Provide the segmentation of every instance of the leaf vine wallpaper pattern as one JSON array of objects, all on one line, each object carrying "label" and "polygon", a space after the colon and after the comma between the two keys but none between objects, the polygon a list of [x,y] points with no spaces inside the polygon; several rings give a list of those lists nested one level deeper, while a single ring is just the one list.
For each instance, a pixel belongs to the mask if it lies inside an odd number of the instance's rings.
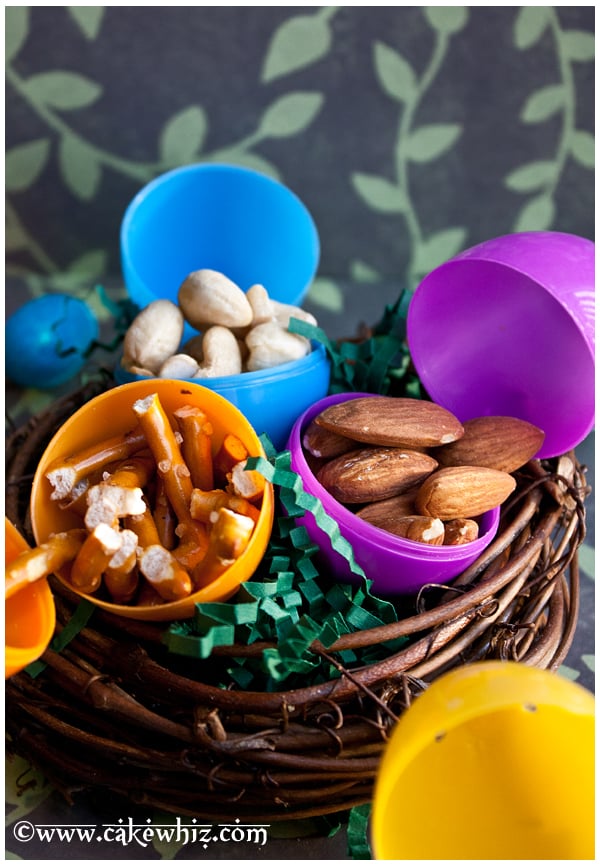
[{"label": "leaf vine wallpaper pattern", "polygon": [[91,282],[119,276],[118,229],[125,207],[138,189],[157,174],[184,163],[220,161],[249,166],[284,181],[305,201],[318,225],[322,248],[319,274],[308,299],[310,304],[338,317],[378,285],[382,304],[403,286],[412,287],[435,266],[462,249],[493,236],[520,230],[554,229],[590,236],[593,231],[593,141],[594,8],[584,7],[30,7],[6,7],[6,247],[8,276],[20,277],[31,295],[50,289],[78,292]]}]

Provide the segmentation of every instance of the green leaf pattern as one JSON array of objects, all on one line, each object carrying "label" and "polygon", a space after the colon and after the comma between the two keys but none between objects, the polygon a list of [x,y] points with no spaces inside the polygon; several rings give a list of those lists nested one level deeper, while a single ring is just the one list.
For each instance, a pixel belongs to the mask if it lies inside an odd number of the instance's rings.
[{"label": "green leaf pattern", "polygon": [[[167,169],[198,161],[238,163],[288,183],[283,156],[287,142],[305,141],[305,160],[316,160],[326,155],[320,136],[337,104],[324,87],[315,87],[316,76],[341,73],[339,52],[350,32],[352,7],[315,7],[287,13],[279,6],[277,20],[265,42],[255,87],[264,97],[254,119],[254,127],[232,134],[218,127],[218,119],[201,100],[175,106],[157,125],[154,159],[140,160],[116,141],[112,150],[94,134],[94,125],[86,119],[103,106],[106,88],[95,72],[70,68],[63,62],[43,68],[43,62],[66,54],[49,54],[41,64],[28,64],[27,50],[38,7],[6,7],[6,86],[38,120],[36,136],[13,143],[6,153],[7,239],[10,273],[21,273],[24,257],[38,272],[49,274],[66,264],[53,262],[51,252],[22,215],[24,196],[54,169],[75,203],[91,207],[105,192],[107,182],[116,176],[140,186]],[[473,226],[455,219],[449,226],[425,219],[417,181],[425,170],[445,171],[455,164],[474,131],[465,125],[457,100],[442,101],[439,95],[447,85],[446,71],[454,53],[462,51],[476,32],[475,7],[416,7],[397,13],[420,17],[426,53],[418,60],[408,39],[401,43],[375,36],[371,43],[371,60],[348,53],[348,62],[359,64],[383,99],[381,122],[396,124],[396,135],[389,140],[389,158],[376,164],[358,161],[340,180],[377,229],[378,223],[394,226],[405,258],[404,272],[396,266],[396,278],[412,289],[427,271],[470,242]],[[563,25],[556,7],[515,7],[511,38],[517,56],[540,51],[555,66],[556,78],[535,86],[523,98],[517,120],[527,129],[535,146],[498,181],[514,198],[513,218],[497,231],[551,229],[557,217],[556,197],[569,162],[591,172],[595,164],[594,132],[577,126],[576,71],[594,60],[594,34],[581,28]],[[110,26],[111,7],[55,7],[54,15],[66,15],[65,28],[89,46],[98,44]],[[370,277],[357,280],[358,285],[378,283],[389,271],[389,264],[370,260],[362,253],[360,266]],[[345,300],[342,288],[322,294],[331,311],[343,312]],[[357,271],[354,256],[347,256],[347,276]],[[344,272],[326,274],[334,285]],[[344,148],[343,137],[327,146]],[[439,99],[438,118],[431,111]]]},{"label": "green leaf pattern", "polygon": [[538,88],[527,96],[520,113],[520,120],[526,124],[537,124],[539,128],[538,136],[541,144],[547,134],[545,122],[558,117],[560,121],[560,131],[553,159],[531,163],[513,169],[504,179],[506,187],[518,193],[536,193],[534,197],[523,203],[512,226],[512,231],[543,230],[552,228],[556,213],[556,195],[561,177],[570,157],[581,166],[592,170],[594,163],[593,142],[591,133],[576,128],[576,91],[573,64],[577,62],[588,62],[594,59],[594,37],[591,33],[563,29],[555,7],[521,7],[517,13],[513,35],[515,46],[523,52],[537,47],[543,35],[551,37],[556,55],[557,81]]},{"label": "green leaf pattern", "polygon": [[383,177],[357,172],[352,176],[352,183],[359,196],[371,209],[385,213],[401,213],[406,209],[407,203],[403,190],[396,184],[389,181]]},{"label": "green leaf pattern", "polygon": [[326,56],[330,50],[332,42],[332,32],[329,21],[337,11],[336,7],[323,7],[318,11],[310,15],[299,15],[291,17],[282,23],[272,36],[264,61],[261,80],[266,83],[308,66]]},{"label": "green leaf pattern", "polygon": [[77,110],[92,105],[101,95],[102,87],[81,74],[60,70],[55,70],[33,75],[23,83],[31,101],[38,102],[50,107],[65,111]]},{"label": "green leaf pattern", "polygon": [[205,112],[202,106],[190,106],[170,117],[161,131],[159,142],[159,150],[162,161],[167,165],[171,164],[175,166],[193,161],[199,157],[203,146],[208,124]]},{"label": "green leaf pattern", "polygon": [[405,147],[405,155],[410,161],[424,163],[432,161],[443,155],[447,150],[451,148],[460,135],[462,130],[459,124],[428,124],[415,129],[408,137]]},{"label": "green leaf pattern", "polygon": [[417,80],[416,75],[411,65],[400,53],[384,43],[379,42],[374,45],[374,66],[377,79],[379,84],[386,94],[398,102],[410,102],[415,98],[417,91]]},{"label": "green leaf pattern", "polygon": [[266,138],[284,138],[298,134],[306,129],[312,122],[322,106],[323,98],[320,93],[297,92],[284,95],[268,106],[261,119],[259,126],[259,134]]},{"label": "green leaf pattern", "polygon": [[308,295],[308,299],[317,307],[336,313],[340,313],[343,309],[343,296],[340,287],[334,280],[323,277],[317,277],[311,284]]},{"label": "green leaf pattern", "polygon": [[469,17],[468,7],[423,7],[424,18],[432,30],[433,46],[429,61],[420,77],[406,57],[392,46],[379,41],[374,45],[373,58],[375,77],[383,92],[398,104],[400,115],[395,150],[395,177],[391,179],[356,171],[350,179],[359,197],[376,213],[403,215],[411,246],[410,260],[404,275],[404,283],[412,289],[426,272],[460,250],[468,235],[468,231],[461,226],[426,233],[420,223],[415,203],[411,196],[409,170],[412,165],[425,165],[442,158],[456,143],[464,132],[459,122],[417,123],[415,119],[422,102],[440,72],[450,46],[450,39],[466,27]]},{"label": "green leaf pattern", "polygon": [[105,11],[105,7],[99,6],[69,6],[67,9],[70,15],[82,33],[88,40],[92,41],[97,37],[101,27]]},{"label": "green leaf pattern", "polygon": [[101,166],[93,150],[78,135],[64,135],[59,144],[59,165],[61,175],[66,185],[74,195],[84,201],[90,201],[95,197],[101,181],[102,173]]},{"label": "green leaf pattern", "polygon": [[23,46],[27,38],[29,30],[29,9],[25,6],[6,6],[5,11],[5,62],[8,63],[15,57],[16,57]]},{"label": "green leaf pattern", "polygon": [[545,30],[547,26],[549,17],[549,11],[548,7],[535,6],[528,6],[519,8],[515,22],[514,33],[514,42],[516,47],[521,50],[525,50],[530,48],[537,44]]},{"label": "green leaf pattern", "polygon": [[50,142],[48,138],[42,138],[29,141],[8,151],[5,160],[5,187],[8,192],[19,192],[31,186],[37,179],[45,167],[50,151]]}]

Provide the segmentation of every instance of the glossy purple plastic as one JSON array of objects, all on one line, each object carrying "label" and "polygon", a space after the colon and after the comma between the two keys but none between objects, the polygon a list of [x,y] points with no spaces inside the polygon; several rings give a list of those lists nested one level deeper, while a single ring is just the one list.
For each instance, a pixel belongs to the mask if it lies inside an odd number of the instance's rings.
[{"label": "glossy purple plastic", "polygon": [[[363,396],[378,397],[368,393],[344,393],[326,397],[312,406],[299,417],[292,429],[288,443],[291,454],[291,466],[302,478],[304,490],[320,500],[326,513],[337,521],[342,536],[352,545],[356,561],[363,569],[367,578],[373,581],[372,591],[376,595],[386,596],[417,593],[425,584],[446,584],[468,567],[492,541],[498,529],[500,509],[496,508],[480,518],[480,537],[474,542],[460,546],[431,546],[404,539],[370,525],[335,500],[317,480],[307,464],[302,447],[302,435],[311,420],[327,406]],[[362,580],[351,571],[347,561],[332,548],[329,536],[318,527],[312,514],[308,513],[296,521],[305,527],[311,539],[319,548],[319,558],[326,572],[340,581],[358,584]]]},{"label": "glossy purple plastic", "polygon": [[545,431],[545,441],[537,455],[540,459],[560,455],[577,446],[593,428],[595,395],[594,333],[594,244],[590,240],[560,232],[525,232],[498,237],[467,250],[434,270],[418,285],[408,310],[407,337],[413,363],[430,398],[455,414],[462,422],[481,415],[507,415],[527,420]]}]

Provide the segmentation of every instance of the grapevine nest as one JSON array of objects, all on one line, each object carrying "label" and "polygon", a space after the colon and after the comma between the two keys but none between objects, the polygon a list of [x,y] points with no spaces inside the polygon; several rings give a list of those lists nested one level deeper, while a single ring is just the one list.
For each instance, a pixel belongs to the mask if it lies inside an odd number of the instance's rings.
[{"label": "grapevine nest", "polygon": [[[182,815],[216,820],[231,817],[232,808],[242,821],[278,821],[340,813],[370,801],[381,753],[398,718],[432,680],[453,667],[489,659],[503,659],[554,670],[563,662],[571,644],[578,616],[579,590],[577,551],[585,533],[585,475],[573,452],[549,461],[532,461],[517,473],[517,490],[503,506],[499,532],[493,544],[448,587],[430,586],[402,603],[395,621],[344,633],[327,645],[315,638],[307,650],[327,673],[307,684],[296,676],[291,688],[243,687],[224,676],[232,661],[257,658],[272,645],[263,641],[215,645],[206,661],[171,653],[163,640],[166,625],[125,620],[96,609],[83,626],[74,626],[82,602],[53,580],[58,630],[34,677],[28,669],[7,681],[6,722],[12,750],[30,760],[70,801],[81,791],[111,793],[133,803]],[[8,436],[5,512],[31,542],[28,501],[32,477],[42,453],[54,432],[77,408],[107,385],[95,382],[65,398]],[[370,647],[388,643],[399,647],[374,662],[347,663],[347,657],[365,658]]]}]

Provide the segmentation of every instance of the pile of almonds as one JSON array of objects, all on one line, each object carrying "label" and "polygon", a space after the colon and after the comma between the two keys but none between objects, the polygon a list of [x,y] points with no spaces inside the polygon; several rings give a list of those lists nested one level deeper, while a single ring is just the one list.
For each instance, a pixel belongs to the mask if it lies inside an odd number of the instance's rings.
[{"label": "pile of almonds", "polygon": [[458,545],[476,540],[479,531],[477,517],[503,503],[515,489],[516,482],[512,474],[538,453],[544,439],[544,432],[525,420],[502,416],[484,416],[461,423],[452,413],[432,402],[408,398],[373,396],[350,399],[325,408],[306,428],[302,442],[308,464],[322,486],[339,502],[347,506],[360,518],[381,529],[405,538],[434,545]]}]

